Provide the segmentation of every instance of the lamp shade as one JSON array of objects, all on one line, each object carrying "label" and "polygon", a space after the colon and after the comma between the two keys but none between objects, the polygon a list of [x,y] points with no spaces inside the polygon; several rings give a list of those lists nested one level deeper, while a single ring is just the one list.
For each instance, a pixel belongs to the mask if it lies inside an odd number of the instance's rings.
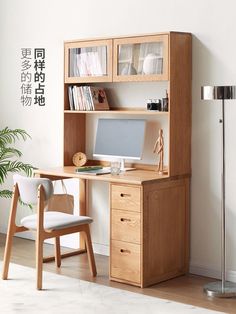
[{"label": "lamp shade", "polygon": [[213,100],[232,99],[236,99],[236,86],[202,86],[201,89],[201,99],[206,100]]}]

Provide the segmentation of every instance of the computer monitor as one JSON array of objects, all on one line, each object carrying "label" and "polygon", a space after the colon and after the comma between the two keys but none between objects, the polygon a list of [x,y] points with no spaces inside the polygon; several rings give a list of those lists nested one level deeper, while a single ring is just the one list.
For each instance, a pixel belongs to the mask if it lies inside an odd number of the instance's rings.
[{"label": "computer monitor", "polygon": [[145,134],[146,120],[142,119],[98,119],[98,123],[97,128],[95,145],[94,152],[93,156],[100,156],[104,157],[121,159],[121,170],[125,170],[124,165],[124,159],[133,159],[140,160],[142,156]]}]

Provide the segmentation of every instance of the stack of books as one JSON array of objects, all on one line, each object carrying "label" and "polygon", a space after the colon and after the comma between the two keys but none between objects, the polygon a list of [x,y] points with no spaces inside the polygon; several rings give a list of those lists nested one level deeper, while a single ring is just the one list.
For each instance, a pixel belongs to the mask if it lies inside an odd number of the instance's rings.
[{"label": "stack of books", "polygon": [[68,91],[70,110],[86,111],[101,110],[109,110],[109,106],[106,95],[105,90],[102,88],[97,87],[93,86],[80,86],[72,85],[68,87]]}]

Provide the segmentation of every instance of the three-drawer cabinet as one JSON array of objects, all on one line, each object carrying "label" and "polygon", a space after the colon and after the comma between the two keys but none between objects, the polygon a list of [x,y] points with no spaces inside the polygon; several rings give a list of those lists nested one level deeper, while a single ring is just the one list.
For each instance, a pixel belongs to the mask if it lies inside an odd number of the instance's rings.
[{"label": "three-drawer cabinet", "polygon": [[111,242],[110,259],[111,263],[110,268],[110,274],[112,278],[114,278],[127,281],[134,284],[140,285],[141,281],[141,207],[141,187],[135,187],[123,185],[119,185],[111,184]]},{"label": "three-drawer cabinet", "polygon": [[116,281],[123,282],[143,287],[186,273],[188,269],[188,252],[189,248],[188,239],[189,217],[188,218],[189,202],[189,179],[178,179],[174,180],[158,181],[143,185],[110,184],[110,203],[111,223],[110,256],[110,279]]}]

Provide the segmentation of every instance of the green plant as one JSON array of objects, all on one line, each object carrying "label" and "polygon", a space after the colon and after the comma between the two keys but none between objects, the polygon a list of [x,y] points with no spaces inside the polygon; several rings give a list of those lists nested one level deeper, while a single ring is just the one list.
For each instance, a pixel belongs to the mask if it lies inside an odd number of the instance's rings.
[{"label": "green plant", "polygon": [[[32,175],[33,166],[29,164],[26,164],[18,160],[22,155],[20,151],[12,146],[14,145],[17,140],[25,140],[31,136],[25,131],[21,129],[16,129],[12,130],[7,127],[0,131],[0,186],[4,183],[9,173],[24,172],[28,176]],[[12,191],[8,190],[0,190],[0,197],[8,198],[12,198]]]}]

